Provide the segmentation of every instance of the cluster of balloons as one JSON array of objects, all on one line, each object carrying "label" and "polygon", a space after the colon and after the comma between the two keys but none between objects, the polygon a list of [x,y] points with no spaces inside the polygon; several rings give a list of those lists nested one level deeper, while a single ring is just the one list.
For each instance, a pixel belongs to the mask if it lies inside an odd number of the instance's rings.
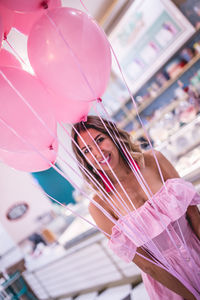
[{"label": "cluster of balloons", "polygon": [[[81,11],[67,7],[61,7],[61,0],[1,0],[0,5],[0,88],[1,92],[0,105],[0,160],[17,169],[31,172],[44,170],[50,167],[49,162],[55,162],[58,145],[56,134],[56,121],[72,123],[82,120],[89,112],[92,102],[101,97],[105,90],[110,76],[111,61],[110,46],[104,33],[92,18]],[[34,76],[23,70],[19,61],[9,52],[1,47],[2,41],[8,34],[12,26],[28,36],[28,54],[30,62],[35,74]]]}]

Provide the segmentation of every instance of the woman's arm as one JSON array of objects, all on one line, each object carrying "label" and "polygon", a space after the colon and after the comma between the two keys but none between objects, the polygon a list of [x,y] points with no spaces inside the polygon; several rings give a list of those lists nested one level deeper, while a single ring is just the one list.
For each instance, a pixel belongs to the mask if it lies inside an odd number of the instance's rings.
[{"label": "woman's arm", "polygon": [[[146,260],[137,254],[136,254],[133,260],[133,261],[142,271],[146,273],[159,282],[169,289],[176,293],[182,297],[187,300],[194,300],[196,299],[193,295],[178,279],[162,268]],[[152,259],[142,248],[138,248],[137,251],[138,253],[143,255],[152,260]]]},{"label": "woman's arm", "polygon": [[[159,282],[185,299],[190,300],[194,300],[196,299],[180,281],[169,273],[163,269],[155,265],[144,258],[136,254],[133,260],[133,261],[139,268]],[[110,235],[111,235],[114,223],[110,220],[92,203],[91,203],[89,207],[89,209],[90,213],[98,227],[102,229],[102,230]],[[138,252],[151,260],[153,259],[142,249],[138,247],[137,252]],[[93,199],[104,207],[104,204],[100,201],[98,197],[97,196]],[[112,212],[107,211],[110,213]]]},{"label": "woman's arm", "polygon": [[200,214],[199,210],[197,206],[189,206],[187,210],[187,218],[189,223],[197,237],[200,239]]},{"label": "woman's arm", "polygon": [[[174,178],[178,178],[180,177],[178,173],[171,163],[158,151],[155,151],[156,156],[158,160],[163,176],[164,180],[166,181],[167,179]],[[186,213],[188,221],[194,232],[199,239],[200,239],[200,213],[197,206],[188,206],[187,212]],[[153,154],[150,155],[153,156]]]}]

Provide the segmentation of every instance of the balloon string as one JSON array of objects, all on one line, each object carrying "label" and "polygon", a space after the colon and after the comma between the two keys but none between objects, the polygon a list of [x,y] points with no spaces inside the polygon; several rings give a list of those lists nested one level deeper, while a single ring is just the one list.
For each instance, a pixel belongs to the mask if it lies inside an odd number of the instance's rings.
[{"label": "balloon string", "polygon": [[[22,98],[20,94],[21,93],[17,93],[19,92],[12,86],[11,82],[7,80],[7,78],[3,75],[5,74],[2,74],[2,71],[1,73],[2,75],[4,78],[5,79],[6,79],[11,86],[20,97],[21,98]],[[28,105],[31,110],[33,111],[31,106],[29,105]],[[42,121],[43,125],[45,125],[41,119],[40,117],[40,121]],[[36,112],[36,116],[39,117],[37,114]],[[27,105],[26,101],[24,101],[26,103]],[[24,100],[26,99],[22,99]]]},{"label": "balloon string", "polygon": [[153,147],[148,134],[146,129],[141,118],[140,117],[138,110],[137,105],[132,94],[124,76],[124,75],[118,60],[113,48],[112,47],[110,43],[110,47],[117,63],[119,69],[122,76],[124,82],[128,91],[135,108],[136,112],[137,115],[140,122],[142,126],[150,146],[154,156],[154,158],[156,162],[161,179],[166,190],[167,192],[167,189],[165,183],[160,166],[158,161]]},{"label": "balloon string", "polygon": [[[145,127],[144,126],[139,114],[138,110],[137,105],[133,97],[129,87],[127,83],[120,65],[114,50],[112,47],[112,46],[108,40],[110,47],[114,56],[121,74],[124,82],[131,98],[133,103],[136,110],[137,115],[144,130],[151,148],[158,168],[159,173],[165,189],[168,194],[168,191],[163,177],[161,169],[156,156],[147,132]],[[88,13],[88,10],[81,0],[80,1],[81,3]],[[104,34],[104,31],[100,28]],[[170,234],[169,232],[169,236],[171,236]]]},{"label": "balloon string", "polygon": [[[145,225],[144,221],[136,209],[135,208],[136,212],[141,220],[142,224],[143,222],[145,227],[146,227],[146,223]],[[81,136],[77,131],[75,132],[80,135],[79,136],[81,139],[82,137]],[[94,143],[95,141],[92,136],[90,136],[93,140]],[[86,146],[87,146],[85,143],[85,142],[82,138],[82,141],[83,141]],[[166,225],[165,227],[163,223],[164,230],[166,227]],[[92,155],[92,152],[90,150],[89,148],[89,150]],[[175,245],[177,248],[178,250],[178,247],[176,245],[175,243]],[[144,231],[143,233],[146,235],[146,234]],[[101,149],[98,150],[101,151]],[[143,227],[142,230],[143,232]],[[89,135],[89,132],[88,133]],[[97,146],[98,148],[98,145]],[[158,211],[157,212],[158,214]],[[160,219],[160,216],[159,217]]]},{"label": "balloon string", "polygon": [[[78,187],[76,183],[73,183],[71,179],[69,178],[61,171],[54,165],[50,162],[48,160],[43,154],[38,151],[36,147],[35,147],[30,143],[28,142],[23,138],[12,128],[4,121],[0,118],[1,123],[8,128],[19,138],[25,143],[28,143],[31,148],[35,151],[48,162],[50,166],[51,166],[62,176],[67,180],[78,190],[87,198],[95,204],[108,218],[122,230],[125,231],[126,235],[129,237],[131,236],[129,232],[118,223],[104,208],[95,201],[92,199],[90,199],[86,193]],[[189,286],[191,285],[186,282],[186,283],[184,283],[186,287]],[[195,294],[193,291],[194,290],[192,286],[191,288],[191,292]],[[171,270],[175,273],[171,266],[169,266]],[[182,278],[182,282],[184,282],[184,278]],[[162,256],[162,258],[163,258],[165,259],[166,258]],[[180,275],[177,276],[181,277]],[[190,288],[188,289],[190,290]]]},{"label": "balloon string", "polygon": [[[105,209],[94,200],[88,197],[88,195],[82,190],[79,187],[76,183],[72,182],[73,181],[69,178],[61,171],[46,158],[43,154],[38,151],[36,147],[27,141],[23,138],[12,128],[2,119],[0,119],[1,123],[5,126],[21,140],[25,143],[27,144],[46,161],[47,161],[49,165],[53,168],[62,176],[67,180],[78,190],[87,198],[101,211],[102,211],[105,216],[109,219],[110,219],[113,224],[117,224],[118,227],[125,232],[128,237],[131,238],[131,236],[129,232],[119,224],[118,223]],[[132,232],[134,232],[134,230],[132,227]],[[129,226],[129,224],[126,225]]]},{"label": "balloon string", "polygon": [[[137,215],[138,213],[139,218],[141,218],[141,222],[143,223],[144,221],[139,214],[137,210],[136,211]],[[144,235],[147,236],[142,227],[140,228]],[[157,249],[154,249],[155,252],[160,253],[160,250],[156,248]],[[152,242],[154,247],[157,247],[153,241]],[[78,145],[79,150],[82,152],[83,156],[84,155],[82,151]],[[131,227],[131,229],[134,233],[134,228]],[[128,228],[129,228],[129,224],[126,224]],[[124,223],[126,223],[126,220],[124,220]],[[146,226],[145,222],[144,225],[145,226]],[[73,141],[73,140],[71,137],[72,141]],[[158,256],[160,255],[158,254],[157,254]],[[140,224],[139,227],[141,226]]]},{"label": "balloon string", "polygon": [[[157,158],[155,154],[155,152],[152,145],[145,127],[140,117],[138,110],[137,105],[132,94],[124,76],[123,72],[119,63],[119,61],[112,46],[108,40],[108,42],[109,44],[116,61],[122,77],[125,85],[129,93],[130,97],[131,98],[133,103],[136,110],[137,115],[141,124],[143,128],[148,141],[151,148],[153,152],[154,158],[156,162],[161,179],[166,190],[167,190],[163,176]],[[85,5],[83,4],[82,0],[80,0],[81,3],[84,8],[87,12],[89,12]],[[103,29],[100,27],[99,27],[102,31],[104,35],[104,33]]]},{"label": "balloon string", "polygon": [[[69,134],[68,133],[68,135],[69,135]],[[73,142],[73,139],[72,140]],[[81,152],[81,149],[80,150]],[[95,190],[95,192],[96,192],[96,191]],[[109,201],[109,203],[110,203],[110,202]]]},{"label": "balloon string", "polygon": [[[124,201],[122,197],[115,187],[110,179],[105,172],[102,167],[97,160],[91,151],[88,147],[85,141],[80,134],[72,124],[72,127],[78,136],[82,141],[86,147],[87,147],[89,152],[95,161],[98,165],[101,170],[106,177],[113,188],[113,189],[118,196],[119,196],[123,203]],[[124,205],[127,206],[123,208],[125,209],[127,213],[129,213],[129,209],[127,205],[127,204]],[[90,162],[93,166],[93,167],[98,174],[98,171],[95,166],[91,163],[91,160]],[[103,176],[101,176],[102,181],[103,180]],[[117,198],[119,202],[122,202],[118,199],[120,198]],[[83,155],[85,154],[83,153],[82,153]],[[122,205],[124,204],[122,203],[121,203]],[[79,146],[78,148],[80,149]],[[100,177],[100,174],[99,175]]]},{"label": "balloon string", "polygon": [[[119,179],[115,173],[112,169],[108,161],[107,161],[105,156],[101,149],[94,138],[93,138],[91,134],[84,124],[83,122],[83,125],[86,131],[92,140],[93,142],[96,146],[98,150],[102,156],[104,160],[105,160],[108,167],[112,174],[115,178],[117,181],[117,182],[126,196],[128,200],[132,207],[136,210],[136,208],[128,195],[126,191],[121,183]],[[115,187],[111,180],[109,178],[106,173],[103,169],[104,168],[101,168],[104,173],[104,174],[107,178],[108,179],[109,179],[112,184],[112,187]],[[123,203],[127,206],[128,210],[128,213],[130,210],[128,206],[122,197],[123,201]],[[90,153],[92,154],[91,150],[89,148]]]},{"label": "balloon string", "polygon": [[[122,148],[122,143],[126,150],[124,153],[129,161],[135,176],[137,177],[138,181],[146,194],[148,197],[148,198],[152,204],[156,211],[160,220],[161,221],[157,207],[154,204],[153,193],[150,191],[152,195],[152,197],[149,195],[144,187],[143,183],[141,182],[137,176],[138,176],[138,173],[140,173],[142,178],[146,182],[140,171],[137,167],[138,166],[133,167],[132,165],[133,165],[131,161],[130,162],[130,157],[126,154],[128,153],[130,154],[128,149],[123,141],[121,142],[118,138],[118,141]],[[182,231],[180,227],[179,220],[175,221],[177,223],[182,239],[182,241],[180,237],[176,232],[176,236],[178,237],[179,243],[184,244],[186,250],[190,257],[194,268],[195,268],[195,265],[193,259],[189,250]],[[171,240],[181,256],[183,256],[179,248],[176,244],[174,239],[168,228],[166,230]],[[104,125],[105,129],[107,129],[108,132],[113,141],[116,143],[109,131],[100,115],[99,116],[99,117]],[[108,114],[102,102],[99,102],[105,113],[106,112],[108,116]],[[163,226],[164,229],[166,226],[161,222]],[[116,129],[117,131],[117,127],[115,125],[115,123],[113,123]],[[194,277],[195,281],[197,280],[196,276],[195,278]],[[110,126],[111,130],[113,129]],[[134,169],[137,168],[137,171]],[[115,134],[114,130],[113,133]],[[116,134],[115,137],[117,138]],[[146,185],[148,186],[147,182]]]},{"label": "balloon string", "polygon": [[[67,210],[71,212],[74,216],[78,217],[86,222],[94,228],[98,230],[106,236],[110,238],[112,236],[106,232],[99,227],[94,224],[84,217],[82,216],[78,213],[71,209],[66,205],[62,203],[53,197],[51,196],[43,190],[42,189],[42,193],[46,194],[45,195],[56,203],[63,207]],[[136,250],[136,254],[144,259],[148,261],[156,266],[157,266],[163,269],[168,272],[169,270],[162,264],[158,261],[156,262],[153,260],[143,255],[137,251]],[[145,248],[143,246],[142,249],[149,254]],[[124,245],[127,250],[129,249],[127,245]],[[177,277],[178,279],[179,275],[177,272]],[[153,255],[152,258],[154,258]]]},{"label": "balloon string", "polygon": [[[175,247],[178,251],[181,256],[183,256],[183,254],[181,252],[174,239],[168,228],[166,228],[166,227],[162,220],[162,217],[161,217],[157,208],[154,204],[154,199],[153,197],[149,197],[151,198],[149,199],[157,213],[157,215],[162,225],[163,229],[166,229],[166,231],[168,234],[170,239]],[[99,116],[101,120],[104,125],[105,128],[107,128],[103,120],[101,117],[102,116]],[[145,191],[144,186],[140,181],[140,183],[141,185],[144,191]],[[110,135],[113,140],[114,140],[112,136],[109,132]],[[181,240],[179,236],[179,238],[179,243]],[[128,154],[128,150],[126,147],[127,152]],[[107,129],[108,132],[109,130]],[[131,161],[130,163],[132,164]],[[188,252],[188,247],[187,250]],[[135,173],[137,173],[136,171]],[[120,144],[120,141],[119,142]]]},{"label": "balloon string", "polygon": [[[128,91],[133,103],[136,110],[137,115],[140,122],[144,130],[146,136],[149,143],[154,156],[161,179],[164,187],[168,195],[169,195],[164,179],[162,173],[160,166],[155,153],[154,148],[153,148],[150,140],[146,129],[143,123],[143,122],[140,117],[138,110],[137,105],[130,90],[126,81],[122,70],[116,55],[111,45],[110,43],[110,45],[111,49],[116,61],[121,74],[124,82],[128,90]],[[173,238],[168,230],[167,228],[167,230],[168,234],[171,240],[172,240],[176,247],[180,254],[180,250],[175,243]],[[187,245],[186,248],[187,252],[189,252]],[[176,222],[178,222],[177,220]],[[181,228],[180,229],[181,231]]]},{"label": "balloon string", "polygon": [[9,42],[6,37],[4,40],[12,50],[16,56],[17,56],[21,63],[27,66],[29,66],[27,64],[18,53],[14,48]]},{"label": "balloon string", "polygon": [[[101,232],[106,236],[110,238],[111,236],[111,235],[104,231],[99,227],[94,224],[84,217],[82,216],[78,213],[71,209],[66,205],[62,203],[53,197],[51,196],[43,190],[42,189],[42,193],[52,200],[56,203],[63,207],[77,217],[78,217],[85,221],[93,227]],[[162,264],[158,261],[156,262],[145,256],[141,254],[137,251],[136,250],[136,254],[148,261],[155,265],[160,267],[167,271],[169,270]],[[149,254],[146,249],[142,247],[143,250]],[[125,248],[129,249],[127,245],[123,245],[125,246]]]},{"label": "balloon string", "polygon": [[[117,141],[121,147],[121,148],[129,163],[129,167],[130,167],[133,173],[136,177],[141,186],[148,198],[148,199],[152,199],[151,198],[143,183],[141,179],[143,178],[144,181],[144,179],[139,169],[133,160],[130,159],[131,155],[124,142],[123,141],[121,142],[119,138],[119,134],[118,129],[114,123],[112,121],[112,123],[115,128],[115,129],[118,134],[118,136],[112,128],[113,127],[109,126]],[[110,131],[105,124],[105,123],[101,117],[101,116],[96,109],[96,111],[105,129],[106,130],[113,141],[115,144],[117,148],[118,146]],[[104,109],[103,103],[100,103],[101,107]],[[110,116],[107,117],[110,118]]]},{"label": "balloon string", "polygon": [[80,0],[81,4],[84,8],[86,11],[89,16],[90,14],[90,13],[86,6],[84,4],[82,0]]},{"label": "balloon string", "polygon": [[[143,176],[139,168],[138,169],[133,160],[134,166],[133,168],[132,163],[132,162],[130,159],[129,155],[127,155],[127,153],[131,154],[130,153],[122,139],[122,143],[119,138],[119,134],[118,129],[115,123],[113,123],[113,127],[114,126],[117,133],[118,133],[118,137],[112,129],[110,126],[110,128],[115,136],[118,142],[121,146],[125,155],[129,162],[129,165],[140,183],[142,187],[144,187],[143,189],[145,192],[148,198],[152,198],[150,197],[150,193],[153,197],[153,194],[151,190]],[[102,102],[99,102],[99,104],[103,110],[106,115],[106,116],[109,120],[110,117],[105,107]],[[104,123],[103,120],[97,110],[96,110],[98,114],[104,125],[104,128],[107,128]],[[108,132],[114,142],[115,142],[110,133],[108,129]],[[136,171],[135,169],[137,169],[137,173]],[[124,149],[125,147],[125,151]]]},{"label": "balloon string", "polygon": [[[155,153],[154,148],[153,148],[147,132],[141,119],[139,114],[137,106],[130,90],[127,84],[121,68],[119,64],[119,62],[113,49],[110,43],[110,46],[111,48],[118,65],[120,72],[123,78],[125,84],[129,92],[129,94],[132,100],[136,110],[137,115],[142,126],[151,148],[158,168],[159,173],[165,189],[168,194],[168,191],[163,177],[161,169],[156,156]],[[82,5],[85,9],[88,13],[89,12],[88,10],[81,0],[80,1]],[[173,240],[173,245],[174,243],[174,241],[172,237],[171,236],[170,232],[168,230],[168,233],[170,237],[171,240]],[[180,226],[179,226],[181,233],[182,236],[183,234],[181,230]],[[187,251],[188,251],[187,245],[186,247]],[[178,247],[179,253],[180,251]],[[179,225],[178,221],[177,222]],[[177,249],[177,246],[176,247]]]},{"label": "balloon string", "polygon": [[[113,204],[113,200],[109,194],[105,191],[104,190],[104,194],[102,190],[101,191],[103,195],[107,201],[111,206],[120,218],[122,216],[118,210]],[[90,179],[97,189],[98,188],[100,187],[100,183],[97,181],[95,177],[91,178],[88,173],[85,169],[86,168],[82,168],[82,170],[86,176]],[[60,157],[58,155],[59,160],[60,160],[72,170],[73,170],[74,173],[81,178],[81,176],[73,167]],[[87,182],[86,182],[88,186],[93,192],[97,193],[97,192],[92,186],[92,185]],[[106,203],[106,202],[100,194],[98,193],[99,198],[104,202]],[[111,200],[111,201],[108,199],[109,197]]]},{"label": "balloon string", "polygon": [[101,205],[94,200],[90,198],[89,197],[83,190],[65,174],[58,168],[53,164],[39,151],[38,151],[36,147],[27,141],[22,137],[11,127],[2,119],[0,117],[0,122],[5,126],[22,141],[27,144],[38,154],[46,161],[47,161],[50,166],[55,170],[63,177],[67,180],[78,190],[90,201],[101,211],[102,211],[105,216],[109,219],[110,219],[113,224],[117,224],[117,225],[121,230],[125,231],[128,236],[130,237],[130,233],[117,222]]},{"label": "balloon string", "polygon": [[[26,100],[21,94],[13,85],[4,74],[0,69],[0,73],[7,82],[15,92],[25,104],[37,118],[47,130],[54,138],[55,139],[57,139],[57,135],[56,137],[55,134],[47,127],[45,123],[40,117],[37,113]],[[66,152],[66,148],[63,145],[63,144],[60,143],[61,145],[65,150]]]},{"label": "balloon string", "polygon": [[[129,224],[126,224],[126,219],[124,223],[128,226],[126,227],[129,227]],[[136,231],[131,227],[132,232]],[[68,166],[70,165],[68,164],[67,164]],[[96,192],[96,191],[95,190],[95,192]],[[144,232],[144,234],[145,234],[145,233]]]},{"label": "balloon string", "polygon": [[[61,32],[57,27],[55,23],[53,21],[48,15],[47,13],[46,15],[49,19],[49,20],[51,23],[56,29],[61,37],[65,44],[70,50],[73,55],[74,57],[75,55],[73,51],[70,47],[67,42],[63,36]],[[94,92],[87,79],[84,73],[81,68],[79,60],[76,58],[77,63],[83,77],[85,78],[86,82],[88,85],[91,91],[94,93]]]},{"label": "balloon string", "polygon": [[[85,165],[80,164],[80,162],[76,159],[75,158],[72,154],[68,152],[68,153],[78,165],[79,167],[90,180],[92,180],[92,183],[98,188],[96,189],[100,188],[100,190],[104,192],[104,196],[105,195],[113,202],[114,202],[111,196],[105,189],[106,188],[102,188],[101,184],[98,181],[90,172],[88,175],[88,170],[83,166]],[[74,140],[64,127],[62,124],[60,124],[71,140],[83,155],[84,155],[83,152],[79,146]],[[117,209],[117,213],[120,217],[121,216],[118,210]],[[109,200],[108,203],[110,204]],[[96,190],[95,192],[97,192]],[[107,198],[106,200],[108,200]]]},{"label": "balloon string", "polygon": [[[84,217],[82,216],[78,213],[71,209],[67,205],[62,203],[53,197],[51,196],[43,190],[44,189],[39,188],[42,192],[45,195],[56,203],[63,207],[67,210],[71,212],[74,216],[78,217],[85,221],[93,227],[101,232],[106,236],[110,238],[111,238],[111,235],[104,231],[99,227],[94,224]],[[156,262],[145,256],[141,254],[137,251],[136,250],[136,254],[148,261],[155,265],[160,267],[167,271],[169,270],[162,264],[158,261]],[[142,248],[143,250],[149,254],[147,251],[148,250],[143,247]],[[129,248],[126,244],[125,246],[124,244],[125,248],[129,249]]]},{"label": "balloon string", "polygon": [[88,199],[92,202],[95,202],[95,204],[110,220],[114,223],[116,223],[116,220],[102,207],[94,200],[90,198],[89,197],[87,193],[80,189],[78,185],[74,182],[65,174],[57,167],[42,154],[34,145],[27,141],[21,136],[10,126],[9,126],[7,122],[6,122],[1,118],[0,117],[0,122],[5,126],[24,143],[28,144],[36,153],[40,156],[55,170],[63,177],[68,181],[78,190]]},{"label": "balloon string", "polygon": [[[55,139],[57,139],[57,135],[56,137],[55,134],[47,127],[45,123],[40,117],[37,113],[26,100],[21,94],[13,85],[4,74],[0,69],[0,73],[6,81],[11,87],[20,98],[27,107],[28,105],[28,107],[32,112],[38,119],[47,130],[54,138]],[[60,143],[61,145],[65,150],[66,152],[66,148],[63,145],[63,144]]]},{"label": "balloon string", "polygon": [[[154,200],[153,197],[149,197],[151,198],[149,199],[157,213],[157,215],[163,227],[163,229],[166,229],[166,231],[168,234],[171,240],[175,247],[178,251],[181,256],[183,256],[183,255],[180,250],[175,241],[172,235],[168,229],[162,221],[162,219],[159,213],[157,208],[154,204]],[[178,236],[179,240],[179,242],[181,241],[180,237],[177,235],[179,234],[175,234]],[[105,129],[106,128],[105,123],[103,121],[103,118],[102,121],[105,124],[104,125]],[[188,248],[186,244],[186,249],[188,252]],[[127,152],[128,154],[128,150],[126,147]],[[141,182],[140,184],[142,185]],[[191,258],[191,255],[190,256]]]},{"label": "balloon string", "polygon": [[56,203],[60,205],[77,217],[78,217],[83,220],[87,222],[89,224],[96,229],[100,231],[106,236],[111,237],[111,235],[104,231],[100,228],[78,213],[71,209],[66,205],[62,203],[53,197],[51,196],[43,190],[42,189],[42,193],[46,194],[45,195]]}]

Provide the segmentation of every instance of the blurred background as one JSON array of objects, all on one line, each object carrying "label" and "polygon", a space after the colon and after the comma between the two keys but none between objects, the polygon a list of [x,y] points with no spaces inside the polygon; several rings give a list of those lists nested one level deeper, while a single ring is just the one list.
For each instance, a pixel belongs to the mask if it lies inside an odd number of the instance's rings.
[{"label": "blurred background", "polygon": [[[74,214],[70,210],[93,222],[88,212],[88,200],[66,180],[52,168],[45,171],[29,173],[15,170],[0,161],[0,299],[63,299],[92,300],[97,299],[114,300],[149,299],[141,281],[140,270],[133,264],[126,264],[111,253],[107,246],[107,239],[97,230]],[[193,183],[200,192],[200,22],[200,4],[198,0],[134,0],[83,0],[89,12],[103,28],[117,55],[132,94],[135,98],[140,116],[149,135],[153,146],[164,154],[173,164],[183,178]],[[113,59],[111,77],[107,88],[102,98],[105,107],[119,127],[131,133],[133,139],[140,142],[144,150],[150,148],[132,101],[124,84],[116,64]],[[6,38],[25,63],[24,69],[31,73],[32,69],[29,63],[26,48],[27,36],[13,27]],[[62,5],[76,8],[85,11],[79,0],[61,0]],[[58,135],[67,148],[71,149],[70,141],[66,139],[63,130],[58,127]],[[56,160],[56,166],[70,176],[71,172],[61,160]],[[90,196],[91,192],[81,179],[74,177],[76,183]],[[3,47],[15,55],[17,54],[3,40]],[[60,157],[64,157],[65,153],[59,148]],[[59,201],[63,206],[56,203],[51,197]],[[74,162],[69,159],[69,163],[75,166]]]}]

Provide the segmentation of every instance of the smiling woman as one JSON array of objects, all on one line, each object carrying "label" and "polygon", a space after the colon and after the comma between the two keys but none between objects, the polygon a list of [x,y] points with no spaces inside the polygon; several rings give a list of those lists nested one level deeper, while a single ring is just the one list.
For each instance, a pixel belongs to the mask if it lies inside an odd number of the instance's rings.
[{"label": "smiling woman", "polygon": [[[119,169],[124,167],[131,171],[128,167],[129,163],[127,158],[128,152],[130,152],[131,158],[136,162],[138,166],[143,167],[144,165],[144,158],[139,144],[131,142],[131,136],[126,132],[122,130],[118,129],[116,131],[116,125],[113,123],[106,120],[102,120],[95,116],[88,116],[87,122],[76,123],[72,131],[72,137],[75,142],[76,143],[72,143],[72,147],[75,154],[77,158],[86,169],[89,170],[90,174],[96,178],[102,185],[105,189],[105,177],[102,178],[102,170],[109,172],[109,177],[112,177],[112,180],[117,181],[113,177],[112,170],[117,173]],[[91,181],[90,180],[81,169],[81,171],[84,177],[87,181]],[[126,153],[121,145],[121,144],[123,143],[128,151]],[[113,138],[111,140],[110,134]],[[99,151],[100,148],[103,151]]]},{"label": "smiling woman", "polygon": [[127,262],[132,261],[140,267],[145,286],[152,300],[165,299],[177,300],[184,299],[194,300],[200,298],[199,280],[200,272],[200,215],[196,206],[200,202],[200,198],[191,183],[187,182],[180,178],[177,172],[168,160],[159,152],[150,150],[143,153],[138,145],[131,141],[131,137],[128,133],[117,128],[114,123],[95,116],[89,116],[86,122],[77,123],[73,128],[72,133],[73,149],[82,173],[87,181],[95,188],[96,192],[89,206],[90,213],[100,230],[104,232],[109,239],[109,247],[121,258]]}]

